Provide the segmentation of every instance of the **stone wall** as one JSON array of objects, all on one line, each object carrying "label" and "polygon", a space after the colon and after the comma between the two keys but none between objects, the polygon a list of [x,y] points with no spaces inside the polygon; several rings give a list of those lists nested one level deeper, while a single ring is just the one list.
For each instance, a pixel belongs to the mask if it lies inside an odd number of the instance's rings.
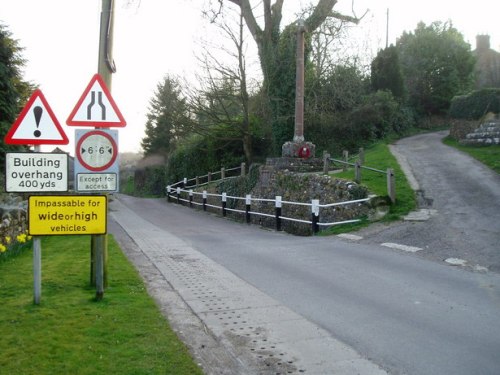
[{"label": "stone wall", "polygon": [[[313,173],[295,173],[288,170],[280,170],[268,165],[260,166],[260,173],[256,182],[249,190],[242,187],[248,185],[244,177],[237,177],[238,182],[232,183],[233,189],[228,189],[228,182],[220,183],[210,188],[204,188],[210,193],[221,194],[225,192],[229,196],[243,197],[247,194],[251,194],[252,198],[258,198],[274,200],[276,196],[281,196],[283,201],[310,203],[312,199],[318,199],[321,204],[326,204],[365,198],[369,195],[366,188],[351,181]],[[320,221],[324,223],[335,222],[368,217],[373,214],[374,210],[370,203],[364,203],[335,207],[337,208],[320,208]],[[275,202],[265,201],[252,201],[251,211],[265,213],[273,217],[267,217],[256,215],[251,215],[251,223],[274,229],[276,227],[275,214]],[[294,205],[283,203],[281,216],[304,220],[311,220],[311,205]],[[312,226],[308,224],[282,220],[282,230],[297,235],[312,235]],[[231,209],[245,210],[245,200],[228,198],[227,207]],[[228,211],[226,216],[239,221],[245,221],[245,214]],[[220,197],[209,196],[207,203],[218,207],[222,206]],[[208,211],[221,215],[222,209],[218,208],[208,207]],[[235,189],[234,185],[239,185]]]},{"label": "stone wall", "polygon": [[0,216],[1,220],[0,225],[0,243],[5,246],[9,245],[9,239],[12,244],[15,242],[18,235],[27,233],[28,226],[27,209],[27,201],[20,195],[1,193],[0,196]]},{"label": "stone wall", "polygon": [[478,128],[469,133],[462,139],[460,141],[461,144],[468,145],[484,146],[493,145],[500,145],[500,119],[494,118],[483,122]]}]

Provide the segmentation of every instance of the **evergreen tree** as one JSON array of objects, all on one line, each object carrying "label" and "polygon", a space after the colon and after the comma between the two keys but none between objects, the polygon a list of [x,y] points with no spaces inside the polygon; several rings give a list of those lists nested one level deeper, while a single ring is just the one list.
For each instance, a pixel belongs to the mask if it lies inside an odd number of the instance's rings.
[{"label": "evergreen tree", "polygon": [[473,72],[475,60],[470,49],[470,45],[464,41],[463,35],[449,23],[435,22],[428,26],[421,22],[413,33],[405,33],[397,40],[397,46],[406,87],[408,91],[410,105],[422,114],[428,115],[446,113],[454,96],[468,92],[473,85]]},{"label": "evergreen tree", "polygon": [[150,100],[145,132],[145,136],[142,140],[141,145],[146,155],[159,154],[167,156],[175,147],[176,142],[191,124],[188,107],[186,100],[182,94],[181,86],[178,79],[174,77],[166,76],[163,81],[159,83],[152,99]]},{"label": "evergreen tree", "polygon": [[31,83],[27,82],[22,79],[22,69],[26,62],[21,56],[22,49],[19,45],[18,41],[13,39],[11,34],[4,25],[0,25],[0,137],[2,141],[0,144],[0,164],[3,170],[5,156],[5,152],[12,151],[24,147],[6,145],[3,141],[6,134],[11,127],[29,97],[34,89],[34,87]]},{"label": "evergreen tree", "polygon": [[391,46],[380,51],[372,62],[371,67],[371,84],[374,91],[385,90],[389,90],[393,96],[401,101],[404,101],[405,95],[405,86],[397,49],[395,46],[391,45]]}]

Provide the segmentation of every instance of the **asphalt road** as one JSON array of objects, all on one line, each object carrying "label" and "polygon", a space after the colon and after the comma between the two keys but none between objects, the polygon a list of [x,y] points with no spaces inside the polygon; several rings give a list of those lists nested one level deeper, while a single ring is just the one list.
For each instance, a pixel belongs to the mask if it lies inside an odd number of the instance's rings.
[{"label": "asphalt road", "polygon": [[[392,374],[424,375],[461,374],[491,375],[500,373],[500,204],[500,177],[460,152],[440,144],[445,132],[408,137],[394,145],[395,151],[405,160],[419,190],[422,207],[435,210],[426,222],[405,222],[388,225],[376,225],[358,233],[362,238],[355,242],[335,237],[297,237],[235,222],[156,199],[142,199],[120,196],[120,201],[140,216],[160,228],[181,238],[195,249],[223,266],[244,280],[322,328]],[[417,253],[410,253],[381,246],[387,242],[422,248]],[[442,261],[450,257],[465,259],[469,267],[453,267]]]},{"label": "asphalt road", "polygon": [[379,365],[392,374],[458,374],[498,374],[500,367],[500,319],[500,275],[492,272],[477,273],[416,257],[377,245],[353,243],[333,237],[296,237],[234,222],[156,199],[143,199],[121,196],[119,200],[141,217],[184,240],[191,246],[226,268],[247,282],[329,332],[334,337],[351,346],[364,357]]},{"label": "asphalt road", "polygon": [[433,210],[429,220],[422,222],[404,222],[388,225],[375,225],[356,234],[364,236],[363,243],[371,244],[394,242],[410,246],[421,248],[415,255],[440,262],[451,257],[466,260],[468,268],[485,267],[494,272],[500,272],[500,175],[463,153],[443,144],[441,140],[447,133],[447,131],[418,135],[400,140],[393,145],[393,149],[406,165],[407,171],[414,176],[414,182],[419,193],[421,208]]}]

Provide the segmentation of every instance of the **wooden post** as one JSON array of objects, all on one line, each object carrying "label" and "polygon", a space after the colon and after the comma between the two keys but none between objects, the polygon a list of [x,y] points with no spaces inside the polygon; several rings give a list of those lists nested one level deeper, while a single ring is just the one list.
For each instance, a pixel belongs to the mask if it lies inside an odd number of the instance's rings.
[{"label": "wooden post", "polygon": [[344,170],[342,171],[346,171],[348,168],[348,163],[347,165],[348,161],[349,153],[347,150],[344,150],[343,153],[343,157],[345,164],[344,164],[342,169]]},{"label": "wooden post", "polygon": [[227,199],[227,193],[222,192],[222,213],[225,218],[226,215]]},{"label": "wooden post", "polygon": [[33,265],[34,287],[34,304],[39,305],[41,301],[41,239],[38,235],[33,238]]},{"label": "wooden post", "polygon": [[276,229],[277,231],[281,231],[281,225],[282,197],[280,196],[276,196],[275,201],[275,213],[276,225]]},{"label": "wooden post", "polygon": [[324,150],[323,157],[323,174],[328,175],[329,169],[330,158],[330,154],[329,154],[325,151]]},{"label": "wooden post", "polygon": [[360,161],[356,161],[355,164],[355,182],[359,184],[360,182],[361,184],[361,165]]},{"label": "wooden post", "polygon": [[395,181],[395,177],[394,170],[388,167],[387,172],[387,187],[388,195],[393,205],[396,201]]},{"label": "wooden post", "polygon": [[360,165],[364,165],[365,159],[365,157],[364,148],[359,148],[359,154],[358,158],[359,158]]},{"label": "wooden post", "polygon": [[243,178],[246,174],[246,164],[247,163],[243,162],[241,164],[241,175]]},{"label": "wooden post", "polygon": [[246,223],[250,223],[251,221],[251,217],[250,213],[251,207],[251,196],[252,195],[248,194],[246,196],[246,207],[245,211]]},{"label": "wooden post", "polygon": [[106,235],[94,235],[93,238],[95,245],[94,244],[95,256],[95,265],[96,295],[95,297],[97,301],[103,300],[104,294],[104,285],[105,255],[104,251],[106,244]]},{"label": "wooden post", "polygon": [[319,200],[315,199],[313,199],[311,203],[312,223],[312,229],[313,233],[317,233],[319,230],[319,224],[318,226],[319,220]]}]

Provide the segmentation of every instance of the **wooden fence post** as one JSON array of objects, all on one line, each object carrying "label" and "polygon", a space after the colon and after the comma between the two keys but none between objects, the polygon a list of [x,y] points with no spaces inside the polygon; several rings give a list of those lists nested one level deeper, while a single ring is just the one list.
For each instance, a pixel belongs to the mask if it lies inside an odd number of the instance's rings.
[{"label": "wooden fence post", "polygon": [[330,154],[325,151],[324,150],[323,157],[323,174],[328,175],[329,169],[330,158]]},{"label": "wooden fence post", "polygon": [[344,150],[343,153],[343,159],[345,163],[344,165],[343,163],[343,168],[342,168],[344,172],[348,169],[348,165],[347,162],[348,164],[349,152],[346,150]]},{"label": "wooden fence post", "polygon": [[359,154],[358,158],[360,163],[360,165],[364,165],[365,159],[365,155],[364,148],[359,148]]},{"label": "wooden fence post", "polygon": [[252,195],[248,194],[246,196],[246,210],[245,208],[246,223],[250,223],[251,221],[251,217],[250,213],[251,207],[251,196]]},{"label": "wooden fence post", "polygon": [[181,188],[179,187],[177,187],[176,192],[177,198],[176,196],[177,200],[177,203],[180,204],[180,196]]},{"label": "wooden fence post", "polygon": [[388,195],[390,199],[393,204],[396,202],[395,180],[395,174],[393,169],[389,168],[387,170],[387,187]]},{"label": "wooden fence post", "polygon": [[318,226],[319,220],[319,208],[320,210],[319,204],[319,200],[317,199],[313,199],[311,203],[312,224],[312,229],[313,233],[317,233],[319,230],[319,224]]},{"label": "wooden fence post", "polygon": [[246,174],[246,164],[247,163],[243,162],[241,164],[241,177],[244,177]]},{"label": "wooden fence post", "polygon": [[281,231],[281,219],[282,201],[282,197],[280,196],[276,196],[275,199],[275,213],[276,225],[276,229],[277,231]]},{"label": "wooden fence post", "polygon": [[361,165],[360,161],[356,161],[355,164],[355,182],[359,184],[360,182],[361,184]]},{"label": "wooden fence post", "polygon": [[227,199],[227,193],[223,192],[222,195],[222,213],[225,218],[226,216]]}]

